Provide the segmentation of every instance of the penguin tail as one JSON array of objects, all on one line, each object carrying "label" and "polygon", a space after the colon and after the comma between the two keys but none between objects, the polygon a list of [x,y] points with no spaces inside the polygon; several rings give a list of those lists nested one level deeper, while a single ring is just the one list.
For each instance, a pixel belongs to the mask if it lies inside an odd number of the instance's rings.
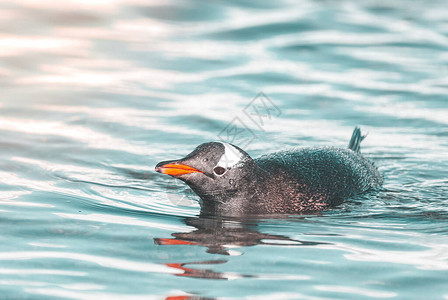
[{"label": "penguin tail", "polygon": [[354,130],[351,138],[349,142],[348,148],[354,151],[355,152],[360,152],[360,147],[361,143],[367,135],[368,134],[364,135],[361,134],[361,130],[357,125]]}]

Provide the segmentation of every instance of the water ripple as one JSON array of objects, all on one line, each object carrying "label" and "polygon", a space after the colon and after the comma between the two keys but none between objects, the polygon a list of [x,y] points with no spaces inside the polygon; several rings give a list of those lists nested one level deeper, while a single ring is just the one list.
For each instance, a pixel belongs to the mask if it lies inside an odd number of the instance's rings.
[{"label": "water ripple", "polygon": [[163,265],[127,260],[102,256],[97,256],[79,253],[61,252],[29,251],[31,252],[0,252],[0,260],[28,260],[45,258],[78,260],[93,264],[97,264],[107,268],[112,268],[137,272],[154,272],[174,274],[179,272]]}]

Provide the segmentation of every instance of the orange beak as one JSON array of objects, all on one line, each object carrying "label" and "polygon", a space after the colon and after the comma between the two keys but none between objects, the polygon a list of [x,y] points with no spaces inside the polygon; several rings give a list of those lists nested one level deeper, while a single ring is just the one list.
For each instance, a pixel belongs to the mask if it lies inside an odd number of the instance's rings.
[{"label": "orange beak", "polygon": [[186,174],[195,173],[203,173],[203,172],[196,169],[187,165],[179,163],[168,163],[160,166],[156,166],[155,171],[160,173],[169,175],[174,176],[178,176]]}]

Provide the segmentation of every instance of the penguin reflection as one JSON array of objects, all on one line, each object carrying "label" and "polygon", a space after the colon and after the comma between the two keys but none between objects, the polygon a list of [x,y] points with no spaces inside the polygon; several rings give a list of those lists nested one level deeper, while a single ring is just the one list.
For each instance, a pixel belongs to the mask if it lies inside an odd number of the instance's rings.
[{"label": "penguin reflection", "polygon": [[[155,238],[154,242],[159,245],[195,245],[207,247],[207,252],[211,254],[230,255],[240,255],[244,254],[231,248],[261,245],[292,246],[313,246],[327,243],[291,239],[285,236],[262,233],[257,230],[257,223],[254,221],[220,218],[198,217],[184,218],[185,224],[196,228],[192,232],[186,232],[172,233],[173,238]],[[199,278],[216,279],[231,279],[245,277],[257,277],[253,275],[229,273],[229,274],[217,272],[211,270],[197,269],[186,266],[189,265],[222,264],[228,261],[224,259],[222,260],[215,260],[198,262],[180,263],[176,262],[166,264],[167,266],[178,269],[183,270],[183,274],[177,274],[177,276],[183,276]]]}]

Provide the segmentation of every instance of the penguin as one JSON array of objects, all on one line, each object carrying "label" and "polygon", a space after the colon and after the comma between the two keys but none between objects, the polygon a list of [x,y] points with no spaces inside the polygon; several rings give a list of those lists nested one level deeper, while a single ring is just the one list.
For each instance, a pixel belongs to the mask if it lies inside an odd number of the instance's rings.
[{"label": "penguin", "polygon": [[347,149],[326,146],[326,147],[295,148],[265,155],[255,159],[236,145],[220,141],[201,144],[189,154],[180,160],[163,161],[156,165],[155,172],[170,175],[183,181],[200,197],[201,215],[240,217],[259,215],[299,214],[322,211],[338,205],[351,197],[381,188],[384,179],[375,165],[360,153],[360,145],[365,136],[361,134],[360,127],[355,127]]}]

